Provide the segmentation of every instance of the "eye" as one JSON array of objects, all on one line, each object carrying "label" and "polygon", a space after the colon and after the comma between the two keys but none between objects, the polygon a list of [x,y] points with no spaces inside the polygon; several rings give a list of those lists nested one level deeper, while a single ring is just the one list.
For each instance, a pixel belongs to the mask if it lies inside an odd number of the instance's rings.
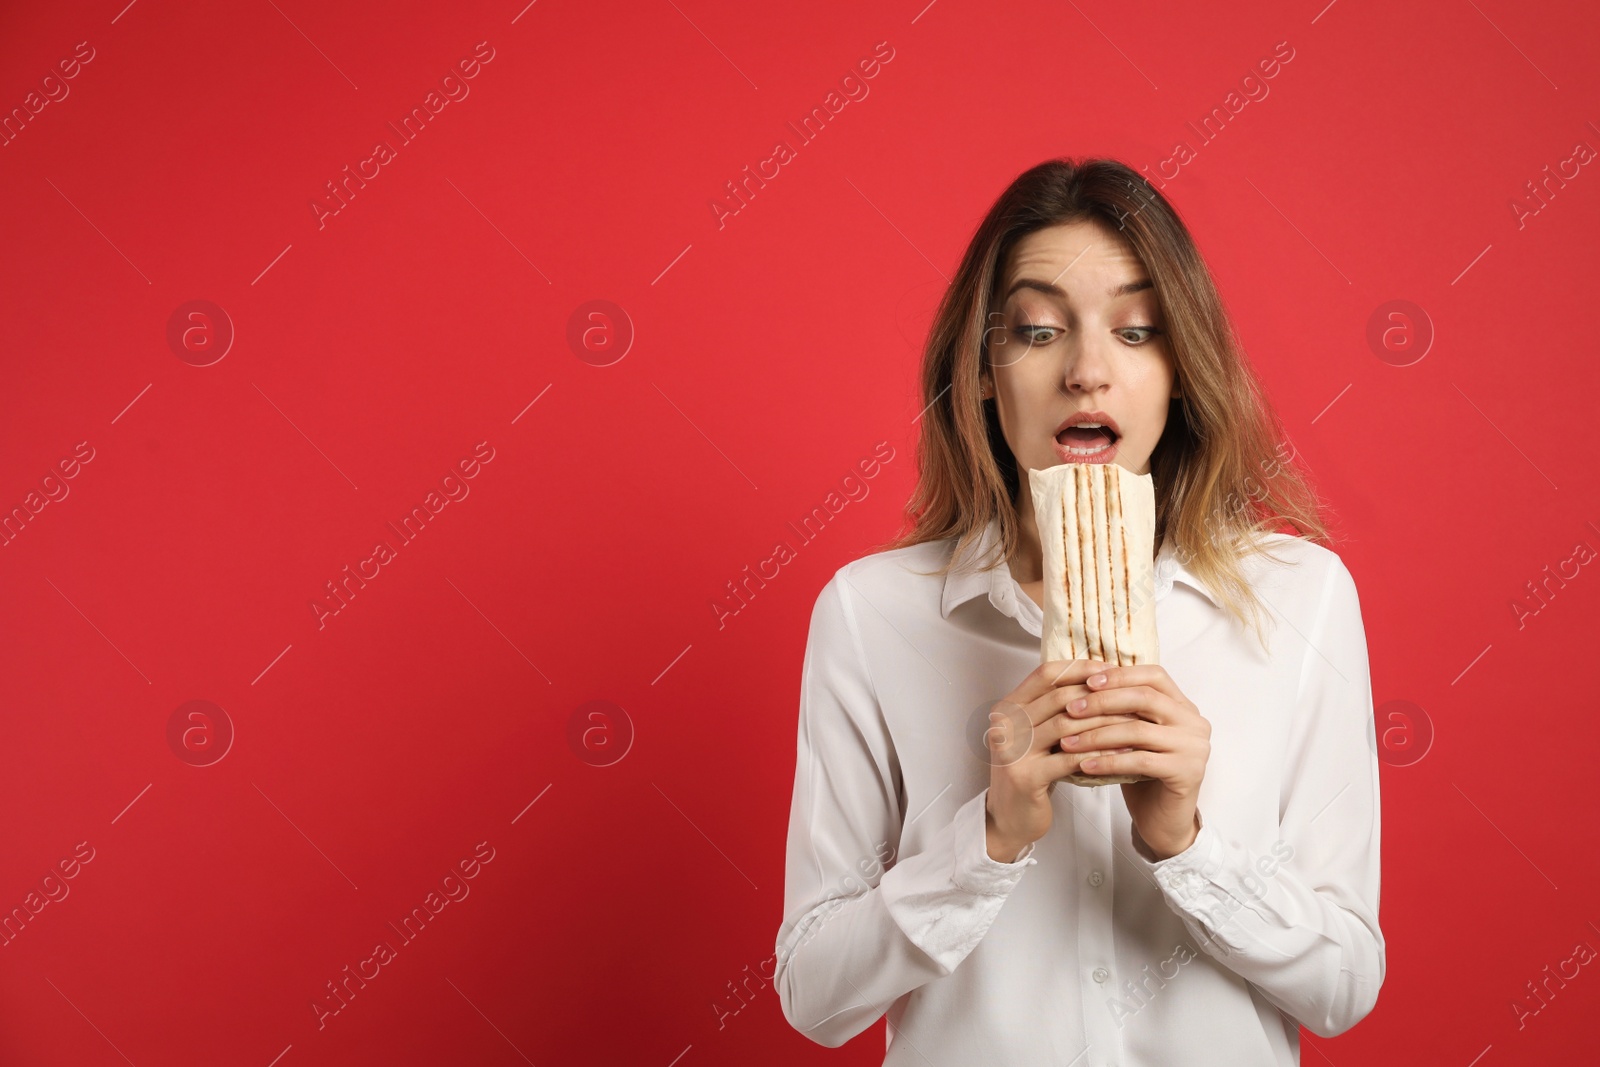
[{"label": "eye", "polygon": [[[1120,334],[1126,334],[1130,332],[1141,332],[1153,335],[1160,335],[1163,331],[1153,327],[1145,326],[1131,326],[1115,331]],[[1129,343],[1136,346],[1147,343],[1151,338],[1147,337],[1132,341]]]},{"label": "eye", "polygon": [[1048,337],[1041,339],[1033,331],[1041,330],[1053,335],[1060,332],[1057,328],[1044,325],[1037,325],[1025,323],[1017,327],[1013,331],[1022,339],[1034,344],[1048,343],[1052,338]]}]

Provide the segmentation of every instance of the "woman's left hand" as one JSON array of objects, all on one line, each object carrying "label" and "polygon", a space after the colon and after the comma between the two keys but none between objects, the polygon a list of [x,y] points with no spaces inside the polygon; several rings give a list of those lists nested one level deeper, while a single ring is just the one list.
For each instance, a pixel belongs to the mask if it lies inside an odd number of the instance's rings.
[{"label": "woman's left hand", "polygon": [[1131,666],[1111,666],[1086,681],[1090,694],[1069,704],[1066,712],[1074,719],[1125,713],[1139,717],[1063,737],[1060,742],[1062,752],[1131,749],[1119,752],[1104,752],[1080,766],[1081,772],[1091,774],[1145,774],[1152,778],[1120,786],[1137,833],[1157,859],[1169,858],[1190,847],[1198,831],[1197,797],[1209,757],[1211,725],[1159,664]]}]

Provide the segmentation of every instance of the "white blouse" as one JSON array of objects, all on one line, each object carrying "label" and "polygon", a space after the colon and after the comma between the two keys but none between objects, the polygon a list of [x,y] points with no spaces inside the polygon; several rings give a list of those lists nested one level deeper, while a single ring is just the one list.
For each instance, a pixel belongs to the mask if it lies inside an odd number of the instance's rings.
[{"label": "white blouse", "polygon": [[[1276,533],[1268,548],[1287,564],[1253,556],[1244,567],[1264,603],[1270,656],[1165,545],[1157,558],[1157,613],[1161,663],[1212,726],[1211,751],[1197,802],[1202,826],[1188,850],[1156,863],[1136,847],[1120,786],[1054,785],[1052,829],[1007,864],[988,857],[985,831],[987,710],[1039,664],[1042,612],[1002,563],[983,572],[972,562],[946,579],[922,575],[949,560],[954,539],[866,556],[840,568],[815,600],[802,672],[795,780],[787,842],[785,899],[774,980],[787,1021],[814,1042],[836,1048],[888,1014],[886,1067],[991,1064],[1076,1067],[1240,1067],[1299,1064],[1299,1025],[1324,1038],[1345,1032],[1372,1011],[1385,973],[1385,942],[1379,926],[1379,776],[1367,650],[1355,582],[1335,552]],[[998,523],[990,523],[976,561],[997,541]]]}]

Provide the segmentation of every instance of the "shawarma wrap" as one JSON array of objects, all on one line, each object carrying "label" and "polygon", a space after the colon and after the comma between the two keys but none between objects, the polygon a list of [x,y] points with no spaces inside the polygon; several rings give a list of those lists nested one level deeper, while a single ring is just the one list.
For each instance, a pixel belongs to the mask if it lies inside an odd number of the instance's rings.
[{"label": "shawarma wrap", "polygon": [[[1133,474],[1117,464],[1068,463],[1028,472],[1043,557],[1043,618],[1040,661],[1095,659],[1113,666],[1158,663],[1159,652],[1155,612],[1154,581],[1155,500],[1152,476]],[[1065,780],[1089,786],[1148,780],[1148,776],[1071,774]]]}]

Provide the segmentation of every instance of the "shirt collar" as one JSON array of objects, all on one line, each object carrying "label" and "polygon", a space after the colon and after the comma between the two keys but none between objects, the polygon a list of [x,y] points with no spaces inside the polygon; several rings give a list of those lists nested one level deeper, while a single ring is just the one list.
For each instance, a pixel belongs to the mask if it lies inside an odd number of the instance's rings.
[{"label": "shirt collar", "polygon": [[[953,567],[945,579],[941,601],[941,615],[945,617],[957,606],[981,594],[986,594],[999,610],[1010,615],[1005,605],[1010,601],[1009,586],[1015,582],[1004,559],[987,567],[982,565],[992,552],[997,554],[1000,541],[999,519],[990,520],[983,530],[974,552],[960,565]],[[1220,606],[1213,591],[1179,560],[1169,540],[1156,555],[1155,596],[1158,601],[1165,597],[1174,582],[1186,584],[1201,594],[1215,606]]]}]

